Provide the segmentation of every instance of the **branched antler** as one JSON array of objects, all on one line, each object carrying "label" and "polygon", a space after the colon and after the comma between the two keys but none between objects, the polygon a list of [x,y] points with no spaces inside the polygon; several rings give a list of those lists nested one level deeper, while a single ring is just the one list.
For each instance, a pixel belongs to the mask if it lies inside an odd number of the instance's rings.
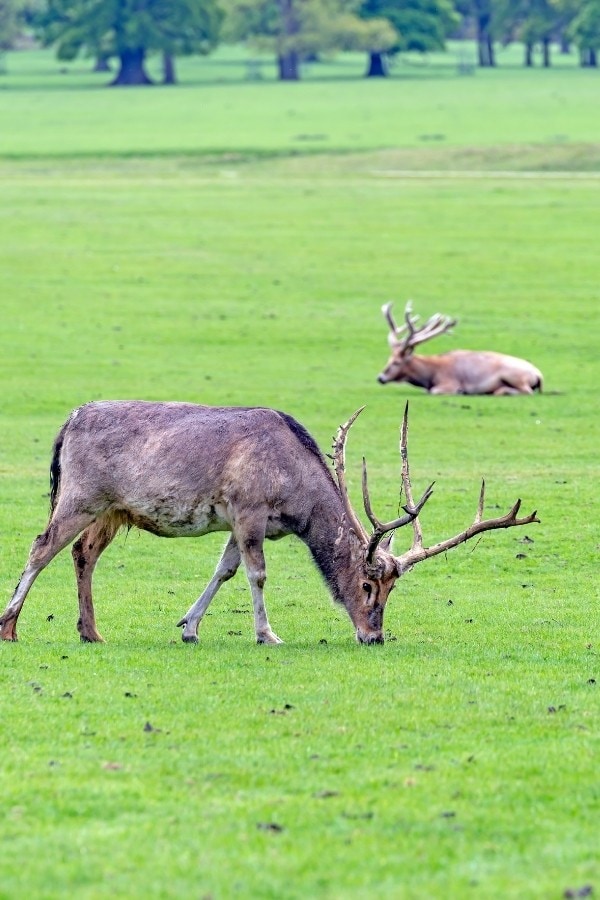
[{"label": "branched antler", "polygon": [[[347,518],[357,535],[362,538],[366,546],[366,561],[371,562],[375,551],[384,535],[414,521],[432,493],[433,483],[428,487],[416,505],[413,501],[409,486],[407,492],[405,485],[406,503],[402,508],[406,514],[388,522],[382,522],[374,515],[368,489],[368,480],[366,460],[363,456],[362,492],[365,511],[374,529],[373,533],[370,537],[351,505],[345,477],[345,446],[348,433],[351,427],[365,407],[360,407],[345,424],[340,426],[333,444],[333,453],[332,458],[340,492]],[[406,486],[408,475],[408,467],[406,445],[408,403],[407,405],[402,428],[401,448],[403,463],[403,482]]]},{"label": "branched antler", "polygon": [[390,345],[394,348],[398,348],[402,355],[408,355],[414,347],[441,334],[447,333],[458,321],[437,313],[430,317],[423,326],[417,329],[418,316],[412,316],[411,300],[405,306],[405,325],[397,327],[392,315],[392,302],[382,305],[382,311],[390,329]]},{"label": "branched antler", "polygon": [[[371,561],[374,551],[385,534],[411,523],[418,522],[418,515],[433,492],[433,482],[425,491],[416,505],[414,502],[411,493],[405,490],[406,502],[401,508],[405,511],[405,515],[389,522],[383,523],[374,515],[368,491],[368,485],[366,461],[363,456],[363,476],[362,480],[363,496],[365,511],[374,528],[374,532],[369,541],[367,553],[367,562]],[[403,485],[405,465],[408,473],[408,464],[405,451],[402,455],[403,465]],[[408,404],[407,404],[404,417],[402,431],[405,440],[406,432],[406,420]]]},{"label": "branched antler", "polygon": [[[518,514],[521,504],[520,498],[505,515],[483,521],[483,515],[485,500],[485,481],[482,480],[477,509],[473,523],[467,529],[448,539],[440,542],[430,547],[423,547],[423,538],[421,526],[417,515],[412,521],[413,529],[413,540],[411,549],[396,558],[400,573],[405,572],[417,563],[423,560],[439,554],[469,540],[478,534],[491,530],[525,525],[540,522],[537,516],[537,510],[525,517],[518,518]],[[408,403],[407,402],[402,427],[401,450],[403,463],[402,470],[402,478],[404,490],[409,508],[413,506],[412,493],[409,474],[406,444]]]},{"label": "branched antler", "polygon": [[[340,492],[347,518],[357,535],[362,538],[366,546],[366,561],[371,563],[374,552],[384,535],[415,520],[420,511],[431,495],[433,484],[429,486],[416,505],[407,493],[407,503],[402,507],[405,515],[388,522],[382,522],[374,515],[368,489],[368,481],[366,461],[363,456],[362,492],[365,511],[374,529],[373,533],[370,537],[353,508],[350,501],[345,476],[345,446],[348,433],[351,427],[365,407],[360,407],[345,424],[340,426],[333,444],[333,453],[332,458]],[[406,422],[407,410],[405,414],[403,427],[404,443],[406,440]],[[403,459],[407,458],[405,451]]]},{"label": "branched antler", "polygon": [[402,508],[406,514],[388,522],[381,522],[373,511],[368,489],[367,463],[363,457],[362,489],[365,511],[374,529],[370,537],[351,505],[345,477],[345,445],[349,430],[364,407],[357,410],[344,425],[340,426],[333,444],[332,458],[346,517],[357,535],[365,544],[367,562],[371,562],[375,551],[385,534],[411,523],[413,530],[412,548],[395,558],[400,575],[420,561],[439,554],[469,540],[478,534],[491,530],[540,523],[536,511],[522,518],[517,517],[522,502],[519,498],[506,515],[484,520],[483,515],[485,500],[485,481],[482,481],[477,508],[473,523],[468,528],[454,536],[429,547],[423,547],[423,536],[419,516],[421,510],[433,492],[433,483],[428,486],[419,500],[415,504],[410,479],[407,444],[408,424],[408,405],[407,401],[401,426],[400,449],[402,464],[401,476],[402,486],[406,501]]}]

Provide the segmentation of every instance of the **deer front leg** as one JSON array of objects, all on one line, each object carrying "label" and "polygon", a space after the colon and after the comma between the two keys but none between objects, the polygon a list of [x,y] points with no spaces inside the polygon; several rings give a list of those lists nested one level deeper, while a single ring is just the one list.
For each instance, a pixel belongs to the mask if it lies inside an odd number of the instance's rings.
[{"label": "deer front leg", "polygon": [[533,392],[529,385],[524,385],[521,387],[516,387],[506,384],[500,386],[492,392],[496,396],[526,394],[532,394]]},{"label": "deer front leg", "polygon": [[435,395],[454,395],[462,393],[461,386],[458,382],[452,381],[445,381],[437,384],[430,388],[429,393]]},{"label": "deer front leg", "polygon": [[240,530],[236,528],[240,550],[250,585],[253,603],[256,640],[258,644],[279,644],[284,643],[271,629],[268,619],[263,595],[266,578],[266,567],[263,549],[264,531],[259,535],[255,530],[245,531],[242,538]]},{"label": "deer front leg", "polygon": [[235,537],[231,535],[225,547],[214,574],[209,583],[201,595],[181,620],[177,623],[177,627],[184,626],[182,641],[190,643],[198,643],[197,633],[199,624],[210,603],[223,583],[233,577],[237,572],[240,562],[240,552]]}]

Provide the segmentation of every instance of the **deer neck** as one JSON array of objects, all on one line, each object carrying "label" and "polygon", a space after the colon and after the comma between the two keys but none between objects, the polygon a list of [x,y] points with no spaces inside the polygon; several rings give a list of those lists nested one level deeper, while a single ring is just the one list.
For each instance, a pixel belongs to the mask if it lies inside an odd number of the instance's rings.
[{"label": "deer neck", "polygon": [[355,573],[364,562],[365,548],[362,541],[348,523],[341,500],[336,492],[337,503],[333,503],[325,501],[318,504],[313,511],[306,535],[301,536],[309,548],[315,562],[336,601],[343,603],[348,594],[350,583],[355,581]]},{"label": "deer neck", "polygon": [[406,376],[406,381],[414,386],[421,387],[429,391],[434,382],[435,370],[435,365],[432,361],[432,357],[413,355],[406,360],[405,366]]}]

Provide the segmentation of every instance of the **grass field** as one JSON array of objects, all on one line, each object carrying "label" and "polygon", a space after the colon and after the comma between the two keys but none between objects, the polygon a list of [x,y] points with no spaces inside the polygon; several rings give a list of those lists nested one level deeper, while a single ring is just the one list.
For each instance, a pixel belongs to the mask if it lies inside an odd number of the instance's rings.
[{"label": "grass field", "polygon": [[[222,589],[202,624],[200,646],[182,645],[175,624],[211,575],[224,536],[168,542],[135,531],[117,538],[98,566],[95,581],[98,623],[106,645],[80,645],[76,634],[77,602],[70,554],[63,553],[38,579],[20,617],[20,643],[0,645],[2,762],[0,898],[372,898],[553,898],[600,886],[598,843],[599,814],[598,415],[598,229],[600,222],[598,75],[565,66],[549,73],[508,68],[466,79],[441,62],[387,83],[363,83],[358,60],[333,62],[301,84],[222,82],[201,73],[210,65],[240,71],[239,56],[186,62],[180,88],[112,92],[75,66],[61,77],[48,54],[10,55],[0,85],[0,350],[0,607],[8,602],[33,538],[46,524],[50,443],[71,408],[93,398],[144,398],[277,406],[300,418],[326,451],[338,424],[360,405],[368,406],[349,436],[350,491],[360,507],[360,459],[367,455],[373,501],[383,517],[396,514],[399,478],[398,427],[404,402],[410,398],[410,457],[416,492],[435,478],[435,493],[422,517],[428,544],[461,530],[474,515],[480,477],[486,475],[490,515],[522,496],[525,513],[537,507],[542,525],[498,533],[423,564],[400,581],[387,609],[385,647],[357,647],[348,618],[333,605],[303,546],[291,539],[267,546],[267,605],[282,647],[254,646],[249,588],[242,573]],[[545,374],[545,393],[531,398],[439,397],[375,382],[388,354],[381,303],[411,298],[422,316],[440,310],[459,317],[459,326],[437,347],[493,348],[532,359]]]}]

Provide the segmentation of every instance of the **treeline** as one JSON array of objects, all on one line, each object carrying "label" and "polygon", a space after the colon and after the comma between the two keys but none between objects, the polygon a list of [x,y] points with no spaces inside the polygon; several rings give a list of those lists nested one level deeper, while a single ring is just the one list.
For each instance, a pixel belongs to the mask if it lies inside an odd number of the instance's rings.
[{"label": "treeline", "polygon": [[365,52],[367,77],[386,77],[390,60],[397,54],[410,51],[421,53],[443,50],[449,37],[473,38],[477,45],[479,66],[496,66],[495,46],[519,41],[524,47],[524,65],[531,66],[538,48],[544,66],[551,66],[551,48],[559,44],[563,51],[576,48],[581,66],[597,67],[600,44],[600,0],[383,0],[0,0],[0,51],[10,49],[23,33],[33,34],[44,46],[54,46],[59,60],[72,60],[81,54],[95,59],[95,68],[108,71],[113,60],[118,63],[113,85],[151,84],[145,65],[149,54],[162,54],[164,83],[176,82],[176,58],[181,55],[210,53],[220,42],[245,43],[257,52],[274,54],[280,80],[299,80],[302,62],[338,51]]}]

